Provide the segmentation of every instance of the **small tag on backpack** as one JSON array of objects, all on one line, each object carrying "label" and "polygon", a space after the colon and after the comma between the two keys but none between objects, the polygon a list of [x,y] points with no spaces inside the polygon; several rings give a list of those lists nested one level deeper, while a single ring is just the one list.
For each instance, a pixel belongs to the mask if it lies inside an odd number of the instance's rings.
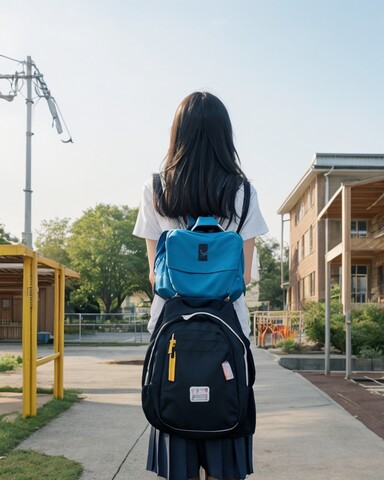
[{"label": "small tag on backpack", "polygon": [[198,261],[208,261],[208,244],[198,244]]},{"label": "small tag on backpack", "polygon": [[210,391],[209,387],[205,386],[193,386],[191,387],[190,388],[190,401],[193,402],[209,402],[210,398]]},{"label": "small tag on backpack", "polygon": [[230,380],[234,379],[234,375],[231,366],[228,361],[226,361],[222,363],[222,366],[224,374],[226,380]]}]

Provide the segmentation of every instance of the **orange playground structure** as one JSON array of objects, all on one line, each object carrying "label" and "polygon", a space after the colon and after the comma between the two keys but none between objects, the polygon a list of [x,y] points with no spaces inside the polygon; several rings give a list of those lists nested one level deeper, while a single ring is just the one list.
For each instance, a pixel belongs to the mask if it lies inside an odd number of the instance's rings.
[{"label": "orange playground structure", "polygon": [[300,344],[302,338],[303,330],[303,320],[301,311],[259,311],[253,313],[253,323],[254,335],[257,340],[257,346],[261,347],[270,346],[275,346],[279,341],[290,338],[297,340]]}]

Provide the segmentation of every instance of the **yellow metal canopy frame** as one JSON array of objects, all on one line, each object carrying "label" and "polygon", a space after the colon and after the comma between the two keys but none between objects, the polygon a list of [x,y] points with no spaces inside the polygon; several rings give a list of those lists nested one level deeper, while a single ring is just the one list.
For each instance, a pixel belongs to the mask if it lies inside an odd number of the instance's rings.
[{"label": "yellow metal canopy frame", "polygon": [[[0,270],[10,268],[18,264],[22,270],[22,343],[23,365],[23,417],[35,416],[37,411],[36,403],[37,387],[37,367],[54,360],[54,387],[53,392],[54,398],[63,398],[64,392],[63,382],[64,360],[64,316],[65,294],[65,278],[79,278],[79,274],[50,259],[42,257],[33,250],[23,245],[0,245]],[[51,281],[54,288],[54,343],[53,347],[54,353],[42,358],[37,358],[38,303],[38,294],[39,276],[51,277]]]}]

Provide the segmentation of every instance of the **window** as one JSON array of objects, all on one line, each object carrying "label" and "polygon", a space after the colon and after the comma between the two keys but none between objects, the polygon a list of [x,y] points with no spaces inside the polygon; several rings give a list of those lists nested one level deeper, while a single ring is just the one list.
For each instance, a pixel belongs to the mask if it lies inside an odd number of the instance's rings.
[{"label": "window", "polygon": [[298,261],[298,249],[297,245],[292,248],[292,252],[291,265],[297,265]]},{"label": "window", "polygon": [[7,298],[2,297],[4,298],[0,298],[0,324],[6,324],[6,323],[11,321],[11,300],[9,297]]},{"label": "window", "polygon": [[301,280],[302,284],[301,288],[302,294],[302,299],[307,299],[311,297],[315,296],[315,272],[312,272],[312,273]]},{"label": "window", "polygon": [[310,187],[310,202],[311,206],[313,206],[315,202],[315,186],[314,182],[313,182]]},{"label": "window", "polygon": [[303,256],[305,257],[306,256],[313,252],[313,227],[311,226],[309,230],[306,231],[303,238],[304,244]]},{"label": "window", "polygon": [[368,278],[368,267],[360,265],[353,265],[351,268],[352,283],[351,290],[351,299],[353,303],[367,303]]},{"label": "window", "polygon": [[311,190],[310,186],[307,190],[306,194],[305,203],[305,211],[307,211],[311,206]]},{"label": "window", "polygon": [[304,299],[305,297],[304,282],[304,278],[299,280],[299,299],[300,301]]},{"label": "window", "polygon": [[310,277],[310,295],[311,297],[315,296],[315,272],[312,272],[309,277]]},{"label": "window", "polygon": [[352,220],[351,223],[351,234],[352,238],[362,238],[367,237],[367,221],[365,220]]},{"label": "window", "polygon": [[6,298],[8,299],[2,299],[2,308],[6,309],[10,308],[10,299]]},{"label": "window", "polygon": [[378,292],[379,294],[383,294],[384,292],[384,267],[383,265],[379,265],[377,271],[377,280]]},{"label": "window", "polygon": [[300,205],[299,216],[299,221],[300,221],[304,218],[305,212],[305,204],[304,200],[302,200]]},{"label": "window", "polygon": [[296,206],[295,211],[295,225],[297,225],[303,218],[305,214],[305,195],[298,203]]},{"label": "window", "polygon": [[309,253],[312,253],[313,251],[313,227],[311,224],[309,232]]}]

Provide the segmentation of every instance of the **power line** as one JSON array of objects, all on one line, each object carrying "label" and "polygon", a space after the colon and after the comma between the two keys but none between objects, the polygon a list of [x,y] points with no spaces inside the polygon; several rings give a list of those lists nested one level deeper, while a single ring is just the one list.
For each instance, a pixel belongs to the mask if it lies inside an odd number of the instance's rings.
[{"label": "power line", "polygon": [[5,56],[7,55],[0,54],[0,57],[2,57],[9,60],[13,61],[17,63],[24,63],[24,61],[22,61],[15,59],[11,57]]}]

